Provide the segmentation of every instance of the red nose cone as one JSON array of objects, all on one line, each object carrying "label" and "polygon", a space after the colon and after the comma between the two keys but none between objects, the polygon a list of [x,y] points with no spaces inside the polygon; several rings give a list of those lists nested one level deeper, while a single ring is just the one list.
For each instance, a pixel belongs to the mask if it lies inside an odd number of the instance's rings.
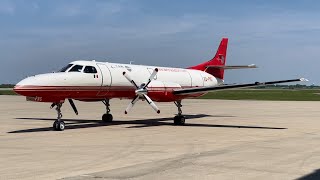
[{"label": "red nose cone", "polygon": [[21,85],[16,85],[13,89],[14,92],[20,95],[25,96],[37,96],[40,95],[36,92],[38,91],[33,90],[35,89],[29,86]]},{"label": "red nose cone", "polygon": [[20,95],[23,95],[23,91],[21,91],[21,88],[23,87],[19,86],[16,85],[13,89],[14,92]]}]

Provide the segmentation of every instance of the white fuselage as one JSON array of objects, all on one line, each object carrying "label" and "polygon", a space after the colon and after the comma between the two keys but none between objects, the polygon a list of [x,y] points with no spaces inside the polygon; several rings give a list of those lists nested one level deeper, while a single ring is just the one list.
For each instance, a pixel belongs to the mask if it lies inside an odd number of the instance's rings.
[{"label": "white fuselage", "polygon": [[[72,98],[82,100],[86,100],[106,98],[133,98],[135,87],[123,76],[123,72],[126,72],[136,83],[139,87],[142,83],[146,83],[149,77],[155,68],[158,68],[158,72],[148,87],[150,95],[155,101],[171,101],[175,99],[174,95],[172,95],[172,90],[177,89],[194,87],[215,86],[221,84],[223,81],[203,71],[189,69],[165,67],[147,66],[142,65],[124,64],[90,61],[74,61],[66,72],[60,72],[44,74],[29,77],[16,84],[15,91],[26,96],[37,96],[44,100],[46,96],[49,96],[63,98]],[[91,66],[98,70],[94,73],[85,73],[84,70],[86,66]],[[83,67],[77,72],[71,72],[67,71],[76,65]]]}]

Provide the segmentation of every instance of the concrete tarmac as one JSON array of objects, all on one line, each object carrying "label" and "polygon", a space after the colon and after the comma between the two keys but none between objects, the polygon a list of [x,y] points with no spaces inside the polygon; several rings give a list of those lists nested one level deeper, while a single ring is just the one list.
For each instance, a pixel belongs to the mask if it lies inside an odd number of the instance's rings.
[{"label": "concrete tarmac", "polygon": [[26,102],[24,97],[18,96],[0,96],[0,179],[65,179],[69,180],[90,179],[237,179],[320,179],[320,108],[320,102],[287,102],[253,101],[203,100],[183,100],[183,111],[187,118],[185,126],[173,126],[172,117],[177,111],[173,103],[157,103],[162,113],[157,115],[145,102],[139,101],[127,116],[123,113],[129,101],[125,100],[111,100],[111,109],[115,122],[108,124],[100,122],[101,116],[105,111],[104,105],[98,102],[86,103],[75,101],[79,111],[79,116],[75,115],[67,102],[63,106],[63,118],[67,126],[64,132],[52,131],[52,124],[56,117],[55,109],[49,109],[50,104],[46,103]]}]

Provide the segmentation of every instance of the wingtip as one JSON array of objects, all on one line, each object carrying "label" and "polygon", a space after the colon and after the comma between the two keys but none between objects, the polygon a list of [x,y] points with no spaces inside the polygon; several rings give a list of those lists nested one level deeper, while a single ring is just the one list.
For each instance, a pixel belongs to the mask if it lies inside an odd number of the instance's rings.
[{"label": "wingtip", "polygon": [[257,68],[259,67],[255,64],[251,64],[247,66],[250,68]]},{"label": "wingtip", "polygon": [[308,82],[309,80],[305,78],[300,78],[300,81],[304,82]]}]

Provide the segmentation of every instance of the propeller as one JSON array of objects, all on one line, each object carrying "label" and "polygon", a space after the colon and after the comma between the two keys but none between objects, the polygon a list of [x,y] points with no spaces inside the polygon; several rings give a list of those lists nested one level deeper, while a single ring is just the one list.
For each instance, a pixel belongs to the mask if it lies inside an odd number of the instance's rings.
[{"label": "propeller", "polygon": [[139,86],[136,84],[134,80],[132,80],[130,76],[125,72],[123,72],[124,77],[136,88],[135,92],[136,96],[135,97],[130,103],[127,107],[125,111],[125,113],[126,115],[129,111],[135,104],[140,98],[145,99],[152,108],[153,108],[159,115],[160,111],[159,109],[147,94],[148,94],[148,91],[147,86],[149,85],[156,75],[158,71],[158,67],[157,69],[156,67],[150,76],[147,82],[148,83],[143,83]]}]

